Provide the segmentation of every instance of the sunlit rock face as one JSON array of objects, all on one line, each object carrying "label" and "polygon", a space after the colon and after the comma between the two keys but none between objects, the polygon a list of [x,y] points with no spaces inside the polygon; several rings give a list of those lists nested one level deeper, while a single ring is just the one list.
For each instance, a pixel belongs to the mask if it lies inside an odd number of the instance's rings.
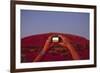
[{"label": "sunlit rock face", "polygon": [[[57,34],[55,33],[46,33],[44,34],[40,34],[28,36],[21,39],[21,62],[33,62],[34,60],[40,53],[43,48],[46,41],[50,35]],[[66,49],[62,46],[59,46],[57,43],[59,43],[60,39],[58,36],[54,36],[53,38],[52,36],[51,42],[52,40],[51,44],[52,42],[56,43],[55,45],[51,47],[49,47],[49,48],[45,54],[43,56],[39,62],[54,61],[66,61],[73,60],[73,59],[70,52],[68,52],[70,51]],[[70,34],[58,33],[56,33],[62,35],[68,38],[69,39],[70,39],[71,44],[74,46],[80,58],[79,60],[84,60],[89,59],[89,40],[83,37]]]},{"label": "sunlit rock face", "polygon": [[52,42],[59,42],[59,37],[58,36],[54,36],[53,38],[52,36]]}]

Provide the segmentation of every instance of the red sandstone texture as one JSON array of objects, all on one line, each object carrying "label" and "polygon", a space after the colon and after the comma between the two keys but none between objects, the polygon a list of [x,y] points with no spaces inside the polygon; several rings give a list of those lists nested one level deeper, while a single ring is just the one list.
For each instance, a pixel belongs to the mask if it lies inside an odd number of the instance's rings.
[{"label": "red sandstone texture", "polygon": [[[34,60],[40,53],[43,48],[46,41],[49,36],[54,34],[56,33],[48,33],[44,34],[32,35],[31,36],[25,37],[21,39],[21,62],[33,62]],[[57,45],[53,46],[55,47],[50,47],[48,50],[41,59],[42,60],[37,61],[40,62],[55,61],[67,61],[72,60],[70,61],[74,60],[72,57],[70,52],[68,51],[70,50],[65,49],[61,46]],[[80,58],[79,60],[84,60],[89,59],[89,40],[85,38],[78,36],[70,34],[59,33],[57,33],[62,35],[64,36],[69,39],[70,39],[71,44],[74,46]]]}]

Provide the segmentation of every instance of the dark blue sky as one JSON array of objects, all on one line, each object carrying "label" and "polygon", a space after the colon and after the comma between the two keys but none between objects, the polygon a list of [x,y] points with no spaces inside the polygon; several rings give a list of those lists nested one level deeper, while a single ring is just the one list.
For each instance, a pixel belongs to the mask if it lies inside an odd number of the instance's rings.
[{"label": "dark blue sky", "polygon": [[25,37],[28,36],[42,33],[55,32],[60,32],[72,34],[79,35],[89,39],[89,13],[85,13],[71,12],[61,12],[49,11],[45,11],[29,10],[21,10],[21,37]]}]

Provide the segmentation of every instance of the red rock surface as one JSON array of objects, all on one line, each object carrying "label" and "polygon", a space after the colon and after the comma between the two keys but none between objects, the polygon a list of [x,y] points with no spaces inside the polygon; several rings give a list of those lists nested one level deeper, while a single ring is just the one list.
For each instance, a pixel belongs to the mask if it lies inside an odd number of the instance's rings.
[{"label": "red rock surface", "polygon": [[[45,42],[50,35],[55,34],[53,33],[45,33],[47,34],[42,34],[34,35],[22,38],[21,41],[21,62],[33,62],[37,55],[39,55],[39,54],[43,48],[43,47],[45,43]],[[80,58],[80,60],[90,59],[89,58],[89,40],[88,40],[85,38],[79,36],[68,34],[59,33],[61,34],[70,39],[70,40],[72,44],[75,48]],[[64,48],[58,45],[55,46],[57,47],[53,47],[49,48],[49,49],[45,54],[40,61],[40,62],[51,61],[62,61],[67,60],[65,61],[69,60],[73,60],[71,55],[69,51],[64,49],[62,49]]]}]

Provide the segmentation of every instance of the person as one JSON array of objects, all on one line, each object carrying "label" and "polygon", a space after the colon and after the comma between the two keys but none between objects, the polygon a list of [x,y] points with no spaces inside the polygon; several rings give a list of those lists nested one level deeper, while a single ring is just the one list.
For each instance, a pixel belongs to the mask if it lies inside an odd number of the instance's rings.
[{"label": "person", "polygon": [[51,42],[53,37],[53,36],[58,35],[58,36],[61,40],[62,41],[58,42],[58,45],[62,46],[66,49],[69,50],[69,51],[71,55],[74,60],[79,60],[80,58],[76,50],[75,51],[75,47],[71,44],[70,39],[65,37],[64,35],[60,34],[55,34],[50,36],[49,36],[44,45],[43,49],[42,50],[36,57],[33,61],[34,62],[40,61],[45,54],[50,48],[50,47],[55,45],[55,42]]}]

